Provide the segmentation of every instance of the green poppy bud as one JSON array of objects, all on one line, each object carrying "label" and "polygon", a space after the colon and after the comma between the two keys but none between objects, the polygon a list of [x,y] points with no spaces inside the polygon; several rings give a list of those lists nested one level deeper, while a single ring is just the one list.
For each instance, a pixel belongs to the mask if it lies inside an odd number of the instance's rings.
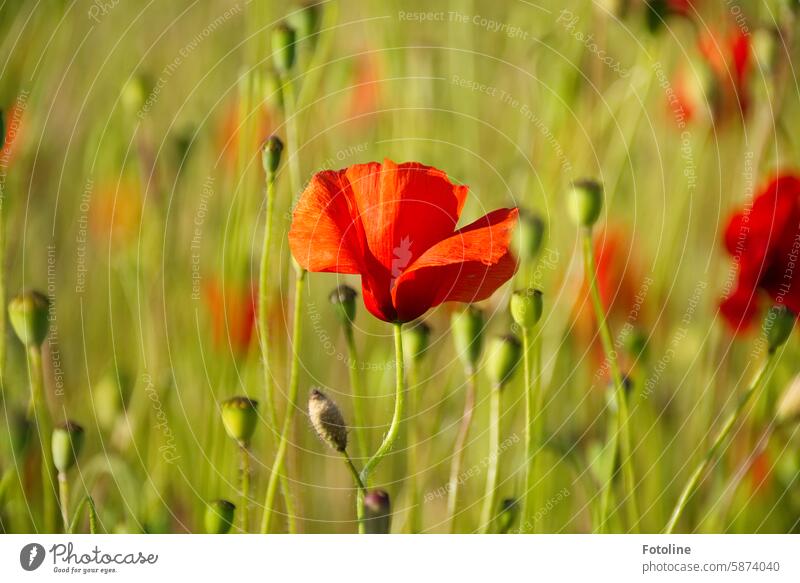
[{"label": "green poppy bud", "polygon": [[522,354],[522,349],[520,341],[514,335],[505,335],[494,338],[489,348],[487,360],[487,371],[493,386],[501,388],[510,380],[518,365]]},{"label": "green poppy bud", "polygon": [[335,312],[344,326],[350,326],[355,319],[356,311],[356,305],[355,300],[358,294],[352,287],[343,284],[336,287],[329,295],[329,302],[334,305]]},{"label": "green poppy bud", "polygon": [[483,346],[484,317],[482,311],[476,307],[469,305],[464,310],[454,313],[451,319],[451,326],[456,349],[458,355],[469,372],[476,370]]},{"label": "green poppy bud", "polygon": [[320,439],[339,452],[344,452],[347,447],[347,428],[341,412],[336,403],[319,390],[313,389],[310,394],[308,405],[309,418]]},{"label": "green poppy bud", "polygon": [[525,330],[529,330],[535,327],[541,317],[543,309],[542,292],[539,290],[530,288],[523,290],[518,290],[513,293],[510,300],[510,309],[512,317],[515,323]]},{"label": "green poppy bud", "polygon": [[73,421],[67,421],[53,428],[51,443],[52,447],[52,455],[54,465],[60,473],[66,473],[75,463],[82,447],[84,438],[84,431],[82,427]]},{"label": "green poppy bud", "polygon": [[112,428],[117,421],[127,405],[132,389],[132,379],[126,373],[114,371],[104,376],[93,386],[93,400],[96,417],[101,427],[107,430]]},{"label": "green poppy bud", "polygon": [[625,339],[625,347],[630,356],[637,359],[647,360],[647,346],[648,338],[646,332],[639,328],[635,328]]},{"label": "green poppy bud", "polygon": [[231,529],[234,521],[235,505],[227,500],[218,499],[207,503],[204,519],[204,526],[207,534],[227,534]]},{"label": "green poppy bud", "polygon": [[519,506],[516,499],[512,498],[507,498],[501,501],[500,510],[497,520],[499,534],[505,534],[509,532],[517,519]]},{"label": "green poppy bud", "polygon": [[221,407],[223,424],[229,436],[244,446],[248,446],[258,420],[258,401],[242,396],[237,396],[223,402]]},{"label": "green poppy bud", "polygon": [[391,508],[389,494],[383,490],[374,490],[369,492],[364,496],[363,505],[363,518],[366,534],[389,534],[391,523]]},{"label": "green poppy bud", "polygon": [[9,430],[11,447],[15,456],[21,456],[26,448],[29,442],[34,429],[33,425],[26,415],[19,410],[11,414],[9,421]]},{"label": "green poppy bud", "polygon": [[763,327],[767,340],[769,353],[773,353],[789,339],[795,320],[795,315],[784,305],[775,305],[770,308],[764,321]]},{"label": "green poppy bud", "polygon": [[293,12],[288,18],[290,24],[296,29],[298,39],[308,40],[314,44],[316,37],[314,36],[318,29],[320,20],[321,12],[319,4],[308,4]]},{"label": "green poppy bud", "polygon": [[123,87],[120,98],[122,106],[127,113],[131,115],[135,115],[139,113],[145,105],[151,90],[152,84],[148,78],[144,75],[136,75],[128,80]]},{"label": "green poppy bud", "polygon": [[10,321],[15,332],[20,341],[28,348],[41,346],[48,334],[48,321],[49,301],[46,296],[36,291],[22,293],[10,301],[8,310]]},{"label": "green poppy bud", "polygon": [[264,170],[268,176],[275,174],[279,166],[284,146],[281,140],[277,136],[272,135],[265,142],[262,153],[262,162]]},{"label": "green poppy bud", "polygon": [[578,226],[588,228],[593,226],[599,218],[603,203],[603,190],[602,186],[599,182],[592,180],[581,180],[573,183],[570,189],[568,197],[568,207],[571,217]]},{"label": "green poppy bud", "polygon": [[431,331],[430,326],[423,322],[420,322],[415,325],[404,326],[401,333],[402,335],[403,351],[406,359],[410,362],[417,363],[422,359],[428,347]]},{"label": "green poppy bud", "polygon": [[544,239],[545,231],[545,222],[538,214],[521,211],[519,217],[519,225],[515,236],[517,253],[522,261],[530,261],[536,258],[541,250]]},{"label": "green poppy bud", "polygon": [[296,50],[295,48],[296,36],[295,29],[283,22],[275,28],[272,33],[272,41],[273,61],[276,68],[281,74],[285,74],[294,66]]},{"label": "green poppy bud", "polygon": [[[616,385],[612,379],[607,386],[605,395],[607,404],[611,413],[616,413],[618,410],[618,405],[616,397]],[[627,399],[629,399],[631,393],[634,387],[634,384],[631,378],[627,375],[622,375],[622,387]]]}]

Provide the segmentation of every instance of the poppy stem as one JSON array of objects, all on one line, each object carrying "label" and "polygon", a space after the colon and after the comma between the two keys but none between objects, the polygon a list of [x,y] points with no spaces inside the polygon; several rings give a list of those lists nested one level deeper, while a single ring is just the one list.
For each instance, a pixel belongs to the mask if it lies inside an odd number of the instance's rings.
[{"label": "poppy stem", "polygon": [[409,363],[408,376],[408,387],[409,415],[406,428],[408,438],[407,451],[407,463],[408,489],[410,493],[408,527],[409,533],[415,534],[421,531],[421,508],[419,498],[419,481],[417,477],[420,466],[419,461],[419,434],[417,425],[418,421],[419,409],[418,363],[411,358]]},{"label": "poppy stem", "polygon": [[716,436],[713,443],[692,473],[684,487],[668,522],[663,532],[665,534],[672,534],[692,495],[695,491],[712,460],[716,457],[727,438],[767,377],[772,364],[775,360],[775,352],[770,352],[767,358],[761,366],[745,392],[740,398],[735,409],[726,419]]},{"label": "poppy stem", "polygon": [[[369,477],[372,472],[393,447],[399,435],[400,426],[405,412],[405,397],[404,360],[401,331],[402,323],[394,323],[395,362],[396,374],[395,408],[390,427],[377,451],[366,463],[360,475],[363,484],[368,485]],[[359,521],[359,532],[364,534],[363,509],[363,494],[359,494],[357,502]]]},{"label": "poppy stem", "polygon": [[499,460],[500,452],[500,423],[502,387],[496,386],[491,389],[490,402],[489,435],[489,451],[487,465],[486,487],[484,497],[484,502],[481,514],[481,534],[490,534],[496,504]]},{"label": "poppy stem", "polygon": [[[620,464],[627,494],[625,498],[628,508],[630,527],[633,532],[638,530],[639,517],[635,494],[635,479],[632,466],[630,428],[628,417],[627,398],[621,373],[617,361],[610,328],[597,285],[597,270],[592,240],[592,229],[588,227],[583,229],[582,235],[585,276],[589,283],[591,299],[598,325],[599,334],[614,386],[618,411],[617,435],[615,450],[619,449]],[[611,489],[615,472],[615,464],[611,462],[608,466],[609,474],[603,487],[607,489]],[[607,507],[601,510],[600,527],[602,532],[608,518]],[[605,489],[600,499],[609,494]]]},{"label": "poppy stem", "polygon": [[349,364],[348,369],[352,395],[354,423],[355,427],[351,429],[355,434],[357,446],[357,456],[366,456],[368,453],[368,446],[365,433],[367,426],[363,406],[363,389],[358,368],[358,356],[353,329],[352,323],[348,323],[344,328],[348,352]]},{"label": "poppy stem", "polygon": [[[292,345],[292,356],[289,387],[286,412],[278,446],[271,470],[266,493],[260,533],[265,534],[270,532],[273,507],[279,478],[283,473],[286,455],[288,448],[289,436],[293,423],[295,414],[298,408],[297,399],[299,384],[299,355],[302,336],[302,311],[304,287],[306,276],[306,270],[298,268],[295,285],[295,302],[293,318]],[[289,508],[287,502],[287,513],[290,524],[294,517],[289,514]]]},{"label": "poppy stem", "polygon": [[67,477],[64,472],[59,472],[57,478],[58,478],[59,492],[59,497],[61,509],[61,514],[64,530],[65,533],[69,533],[70,520],[69,519],[69,511],[68,507],[69,503],[69,487]]},{"label": "poppy stem", "polygon": [[456,514],[458,506],[458,498],[464,454],[470,430],[475,407],[477,387],[477,374],[475,369],[468,371],[464,408],[454,448],[454,453],[451,465],[448,486],[448,512],[449,532],[454,535],[456,523]]},{"label": "poppy stem", "polygon": [[35,421],[40,442],[42,458],[41,463],[41,481],[43,501],[43,533],[55,533],[56,521],[55,481],[54,477],[51,446],[51,422],[45,401],[44,390],[41,348],[37,346],[30,346],[27,351],[27,363],[31,394],[28,414],[29,418]]},{"label": "poppy stem", "polygon": [[358,471],[352,461],[347,451],[346,450],[341,452],[341,453],[352,476],[353,476],[354,482],[360,494],[363,495],[365,494],[366,488],[360,476]]},{"label": "poppy stem", "polygon": [[536,482],[539,478],[539,466],[543,419],[542,412],[544,402],[541,383],[541,343],[538,335],[532,340],[530,330],[523,328],[523,346],[524,354],[523,361],[525,381],[525,403],[526,407],[525,426],[525,462],[526,466],[525,485],[525,494],[523,498],[522,513],[523,532],[537,532],[534,524],[534,516],[539,503],[539,494]]},{"label": "poppy stem", "polygon": [[249,512],[250,484],[250,474],[251,472],[249,451],[246,445],[242,443],[239,448],[241,462],[240,470],[241,474],[240,478],[241,488],[241,528],[243,533],[247,533],[249,528],[249,522],[248,518]]}]

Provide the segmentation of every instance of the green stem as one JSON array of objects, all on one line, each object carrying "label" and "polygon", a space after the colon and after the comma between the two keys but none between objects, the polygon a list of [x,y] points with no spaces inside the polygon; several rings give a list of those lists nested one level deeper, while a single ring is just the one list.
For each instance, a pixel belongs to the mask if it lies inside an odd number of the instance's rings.
[{"label": "green stem", "polygon": [[366,456],[369,452],[366,436],[366,431],[367,425],[363,405],[363,400],[364,394],[358,367],[358,356],[355,341],[352,323],[347,323],[344,328],[348,352],[348,369],[352,395],[354,423],[355,427],[350,430],[354,433],[357,445],[357,452],[358,456]]},{"label": "green stem", "polygon": [[250,488],[250,476],[251,472],[250,455],[247,447],[244,443],[239,445],[241,464],[240,470],[241,474],[241,510],[240,514],[241,518],[241,528],[243,533],[247,533],[249,529],[249,510]]},{"label": "green stem", "polygon": [[531,331],[523,330],[524,368],[526,383],[526,393],[525,397],[526,411],[525,448],[526,477],[525,482],[525,495],[523,499],[522,518],[523,532],[528,531],[537,532],[534,517],[540,502],[540,493],[536,483],[540,476],[540,450],[543,438],[543,418],[542,411],[544,402],[541,381],[541,343],[537,336],[532,342],[530,338]]},{"label": "green stem", "polygon": [[407,463],[408,489],[410,493],[408,529],[411,534],[419,533],[421,529],[421,509],[419,497],[419,481],[417,477],[417,472],[421,466],[419,462],[419,453],[418,449],[419,437],[417,425],[417,416],[419,412],[418,398],[419,394],[417,364],[412,361],[409,365],[408,378],[408,387],[409,415],[407,421],[408,445],[408,456]]},{"label": "green stem", "polygon": [[717,455],[722,446],[765,379],[769,368],[774,361],[774,353],[770,353],[744,394],[739,399],[736,409],[728,416],[715,438],[711,446],[690,476],[683,490],[664,530],[664,534],[672,534],[690,499],[700,482],[710,463]]},{"label": "green stem", "polygon": [[358,490],[363,493],[366,489],[364,484],[360,476],[358,471],[352,461],[347,451],[342,451],[341,453],[352,476],[355,484]]},{"label": "green stem", "polygon": [[500,420],[502,387],[496,386],[491,389],[490,401],[489,450],[487,468],[486,487],[484,497],[484,502],[481,515],[481,533],[488,534],[491,530],[496,503],[499,461],[500,451]]},{"label": "green stem", "polygon": [[48,533],[54,533],[56,526],[56,516],[55,483],[51,449],[51,437],[52,427],[44,396],[43,369],[41,350],[40,346],[29,346],[27,353],[28,372],[31,388],[31,399],[29,407],[29,418],[34,419],[38,430],[42,456],[41,465],[41,481],[43,500],[43,532]]},{"label": "green stem", "polygon": [[282,89],[285,112],[286,129],[290,182],[293,196],[299,196],[301,188],[301,181],[300,160],[298,147],[299,141],[299,131],[296,119],[297,111],[297,102],[294,88],[294,84],[292,80],[284,77],[282,80]]},{"label": "green stem", "polygon": [[451,463],[448,487],[448,503],[447,507],[449,528],[451,534],[455,533],[457,508],[463,462],[466,445],[470,430],[475,407],[477,387],[477,373],[473,370],[468,372],[464,408],[454,448],[454,453]]},{"label": "green stem", "polygon": [[[395,406],[393,415],[389,429],[377,451],[366,463],[360,475],[364,486],[368,485],[370,475],[393,447],[398,437],[401,424],[405,412],[404,361],[401,332],[402,328],[402,323],[394,323],[395,362],[396,374]],[[363,494],[359,494],[357,502],[357,513],[359,517],[359,532],[364,534],[363,513]]]},{"label": "green stem", "polygon": [[289,390],[286,413],[274,462],[271,470],[266,494],[261,526],[261,533],[266,534],[270,532],[273,509],[278,481],[284,470],[284,465],[288,447],[289,437],[298,405],[297,398],[299,384],[300,360],[299,356],[302,337],[302,312],[304,285],[307,271],[298,268],[295,285],[295,302],[293,318],[292,345],[292,359],[290,373]]},{"label": "green stem", "polygon": [[[583,230],[583,255],[586,278],[590,286],[590,293],[604,352],[609,366],[614,387],[618,410],[618,431],[619,435],[618,446],[620,457],[620,463],[627,492],[626,499],[630,524],[630,528],[634,531],[638,530],[639,517],[635,493],[635,479],[632,466],[630,428],[628,419],[627,398],[622,377],[617,362],[610,329],[597,285],[596,274],[596,265],[590,228]],[[612,486],[615,464],[611,463],[609,470],[609,475],[604,485],[607,490]],[[606,524],[607,515],[600,515],[601,526]]]},{"label": "green stem", "polygon": [[65,533],[68,533],[70,525],[68,508],[69,502],[69,487],[67,477],[64,472],[58,472],[59,497],[61,509],[61,515]]}]

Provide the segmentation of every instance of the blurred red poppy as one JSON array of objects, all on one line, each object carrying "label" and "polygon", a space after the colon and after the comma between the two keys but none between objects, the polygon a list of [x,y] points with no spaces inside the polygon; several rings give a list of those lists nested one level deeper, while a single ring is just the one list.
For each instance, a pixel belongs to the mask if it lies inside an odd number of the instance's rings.
[{"label": "blurred red poppy", "polygon": [[229,347],[235,355],[240,356],[248,352],[253,334],[256,315],[256,300],[255,287],[248,285],[226,284],[218,280],[212,280],[205,288],[205,299],[211,318],[213,339],[215,347],[220,348]]},{"label": "blurred red poppy", "polygon": [[509,248],[512,231],[517,221],[518,209],[499,209],[460,229],[456,228],[468,191],[467,186],[453,184],[443,171],[414,162],[397,164],[387,159],[382,163],[357,164],[338,171],[324,171],[316,174],[302,195],[295,209],[289,237],[292,253],[302,267],[313,272],[361,274],[363,296],[367,309],[379,319],[390,322],[407,322],[417,318],[433,307],[447,301],[470,302],[486,299],[515,273],[516,261]]},{"label": "blurred red poppy", "polygon": [[92,195],[97,201],[92,203],[90,214],[90,230],[93,236],[100,242],[109,242],[115,250],[124,247],[136,237],[141,222],[142,203],[138,181],[131,178],[126,177],[119,179],[113,179],[102,182]]},{"label": "blurred red poppy", "polygon": [[740,211],[731,217],[724,234],[725,246],[737,266],[738,279],[735,290],[721,304],[722,315],[734,330],[745,329],[752,324],[758,312],[759,290],[766,292],[775,302],[782,303],[795,313],[800,313],[800,267],[797,262],[800,255],[800,177],[790,174],[782,174],[770,180],[755,199],[751,208]]}]

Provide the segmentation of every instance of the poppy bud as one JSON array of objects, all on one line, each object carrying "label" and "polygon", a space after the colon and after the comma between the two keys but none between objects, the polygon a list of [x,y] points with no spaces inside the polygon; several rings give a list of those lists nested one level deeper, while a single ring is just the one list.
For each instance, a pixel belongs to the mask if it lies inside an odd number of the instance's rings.
[{"label": "poppy bud", "polygon": [[625,339],[625,346],[627,351],[632,358],[646,360],[647,356],[647,343],[648,339],[646,334],[641,328],[635,328]]},{"label": "poppy bud", "polygon": [[520,212],[519,219],[519,225],[516,236],[516,243],[517,253],[523,261],[529,261],[535,258],[539,254],[544,240],[545,228],[544,220],[538,214],[526,212]]},{"label": "poppy bud", "polygon": [[356,307],[355,300],[358,294],[352,287],[343,284],[336,287],[329,295],[329,300],[335,307],[335,311],[343,325],[347,326],[351,325],[355,318],[356,312]]},{"label": "poppy bud", "polygon": [[277,136],[272,135],[265,142],[262,153],[262,164],[267,176],[274,175],[278,168],[281,160],[282,153],[284,146],[281,140]]},{"label": "poppy bud", "polygon": [[123,107],[128,114],[134,115],[141,111],[146,102],[151,89],[151,84],[145,75],[138,75],[129,79],[122,88],[122,93],[120,97],[121,103]]},{"label": "poppy bud", "polygon": [[366,534],[389,534],[391,522],[391,507],[388,493],[383,490],[374,490],[369,492],[364,496],[363,505],[364,512],[363,517],[364,525]]},{"label": "poppy bud", "polygon": [[26,415],[19,411],[15,411],[9,420],[9,425],[10,441],[12,450],[16,456],[21,456],[28,444],[33,431],[33,425]]},{"label": "poppy bud", "polygon": [[313,44],[315,37],[311,36],[316,33],[319,25],[320,17],[320,4],[308,4],[293,12],[288,18],[290,24],[296,29],[298,39],[309,39]]},{"label": "poppy bud", "polygon": [[[618,405],[616,397],[616,385],[612,379],[608,384],[606,390],[606,401],[609,408],[610,412],[615,413],[618,411]],[[634,386],[632,379],[627,375],[622,375],[622,387],[627,399],[630,395]]]},{"label": "poppy bud", "polygon": [[12,299],[9,305],[9,317],[13,328],[20,341],[27,347],[39,347],[44,342],[48,332],[48,319],[49,301],[47,297],[36,291],[24,292]]},{"label": "poppy bud", "polygon": [[568,206],[570,214],[577,225],[583,227],[592,227],[596,222],[600,215],[603,203],[603,189],[601,184],[594,180],[587,179],[574,182],[571,187],[568,198]]},{"label": "poppy bud", "polygon": [[323,393],[314,388],[309,395],[308,409],[310,420],[319,437],[332,448],[343,453],[347,447],[347,428],[340,410],[336,404]]},{"label": "poppy bud", "polygon": [[431,330],[430,326],[423,322],[420,322],[413,326],[406,326],[401,330],[404,355],[409,362],[415,363],[420,361],[428,348]]},{"label": "poppy bud", "polygon": [[258,401],[242,396],[237,396],[223,402],[221,407],[223,424],[229,436],[245,447],[249,445],[250,439],[255,429],[258,418],[257,407],[258,409]]},{"label": "poppy bud", "polygon": [[541,290],[529,288],[525,290],[518,290],[513,293],[510,300],[510,309],[512,317],[515,323],[524,329],[529,330],[533,328],[539,321],[541,317],[543,309],[542,294]]},{"label": "poppy bud", "polygon": [[204,526],[207,534],[226,534],[231,530],[234,519],[235,505],[227,500],[218,499],[207,503],[204,519]]},{"label": "poppy bud", "polygon": [[484,318],[481,310],[473,306],[468,306],[464,310],[454,313],[451,319],[451,326],[458,356],[470,372],[475,370],[483,348],[483,340]]},{"label": "poppy bud", "polygon": [[777,43],[779,39],[778,33],[775,29],[762,27],[757,29],[754,33],[752,45],[760,69],[763,73],[767,73],[773,70],[777,54]]},{"label": "poppy bud", "polygon": [[521,344],[515,336],[511,335],[505,335],[494,338],[490,347],[487,362],[487,368],[490,379],[493,385],[498,388],[502,388],[510,379],[516,369],[522,354]]},{"label": "poppy bud", "polygon": [[126,373],[114,371],[104,376],[93,388],[93,399],[95,414],[100,425],[105,429],[111,429],[118,419],[126,406],[132,391],[132,381]]},{"label": "poppy bud", "polygon": [[512,498],[507,498],[502,500],[500,510],[498,517],[498,534],[506,534],[513,526],[518,514],[518,504],[516,499]]},{"label": "poppy bud", "polygon": [[82,427],[76,423],[68,420],[54,428],[51,441],[52,455],[54,465],[60,473],[66,473],[75,463],[82,447],[84,438],[84,431]]},{"label": "poppy bud", "polygon": [[296,34],[294,28],[283,22],[275,28],[272,33],[272,43],[273,59],[275,67],[281,74],[285,74],[293,67],[295,60],[295,48]]},{"label": "poppy bud", "polygon": [[789,337],[794,326],[795,316],[785,305],[775,305],[770,308],[764,322],[764,331],[767,339],[768,347],[768,351],[772,353],[785,343]]}]

